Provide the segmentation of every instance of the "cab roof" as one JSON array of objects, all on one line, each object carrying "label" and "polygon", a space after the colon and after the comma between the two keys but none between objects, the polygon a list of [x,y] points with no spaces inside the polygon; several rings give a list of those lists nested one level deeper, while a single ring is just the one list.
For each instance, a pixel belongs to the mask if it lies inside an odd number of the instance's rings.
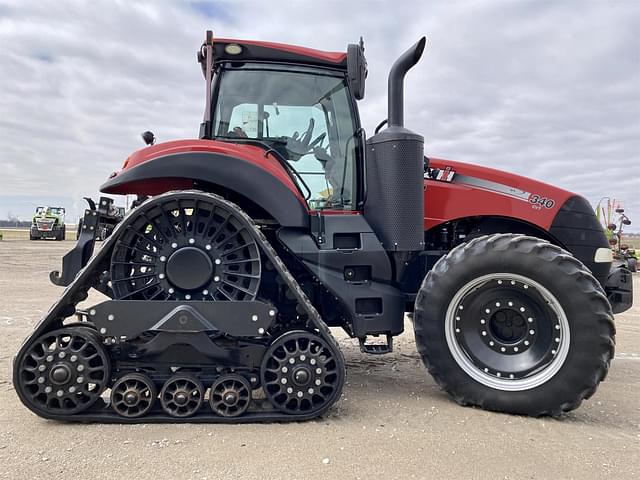
[{"label": "cab roof", "polygon": [[225,61],[263,61],[267,62],[303,64],[347,71],[347,54],[343,52],[330,52],[292,45],[260,41],[219,38],[213,38],[214,63],[219,63]]}]

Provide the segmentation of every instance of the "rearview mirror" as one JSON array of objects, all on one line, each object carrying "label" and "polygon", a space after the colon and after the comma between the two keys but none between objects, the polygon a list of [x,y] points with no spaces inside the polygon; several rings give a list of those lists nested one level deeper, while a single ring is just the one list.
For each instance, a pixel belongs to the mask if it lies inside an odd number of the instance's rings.
[{"label": "rearview mirror", "polygon": [[361,36],[359,44],[349,44],[347,50],[347,74],[351,90],[354,96],[358,100],[363,99],[365,94],[365,82],[367,75],[367,63],[364,54],[364,44]]}]

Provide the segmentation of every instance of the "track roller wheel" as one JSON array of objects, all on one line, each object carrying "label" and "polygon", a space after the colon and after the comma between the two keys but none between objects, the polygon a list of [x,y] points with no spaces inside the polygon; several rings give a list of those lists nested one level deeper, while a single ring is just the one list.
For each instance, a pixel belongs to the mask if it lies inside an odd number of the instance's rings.
[{"label": "track roller wheel", "polygon": [[16,389],[20,397],[37,412],[41,412],[43,416],[70,415],[84,411],[98,399],[110,380],[110,363],[108,355],[94,331],[86,327],[68,327],[44,334],[34,341],[29,349],[19,359],[19,375],[17,379]]},{"label": "track roller wheel", "polygon": [[194,415],[201,407],[204,397],[204,388],[201,382],[192,376],[182,375],[176,375],[168,380],[162,388],[160,395],[160,402],[163,409],[169,415],[182,418]]},{"label": "track roller wheel", "polygon": [[141,374],[134,373],[123,376],[115,383],[111,390],[111,405],[115,412],[124,417],[131,418],[136,418],[144,416],[150,411],[154,404],[157,397],[157,390],[154,384],[149,378]]},{"label": "track roller wheel", "polygon": [[339,393],[342,382],[342,370],[339,366],[338,356],[332,347],[320,337],[312,333],[304,331],[290,331],[275,340],[266,352],[261,369],[262,385],[268,399],[280,411],[290,414],[304,414],[316,412],[331,404]]},{"label": "track roller wheel", "polygon": [[251,401],[251,388],[249,382],[241,376],[237,375],[224,375],[215,381],[211,388],[209,403],[213,411],[220,416],[229,417],[234,417],[242,415],[247,409]]}]

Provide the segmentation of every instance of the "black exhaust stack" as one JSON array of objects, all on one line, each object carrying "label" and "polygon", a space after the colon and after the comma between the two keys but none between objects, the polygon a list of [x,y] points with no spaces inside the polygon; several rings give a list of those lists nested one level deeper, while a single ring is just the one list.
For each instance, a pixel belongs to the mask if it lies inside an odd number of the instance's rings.
[{"label": "black exhaust stack", "polygon": [[364,208],[364,215],[382,242],[385,250],[401,252],[417,251],[424,249],[424,139],[421,135],[404,128],[404,112],[403,83],[405,75],[422,57],[427,38],[423,37],[397,59],[390,71],[388,82],[388,128],[368,139],[367,144],[366,169],[367,173],[367,199]]}]

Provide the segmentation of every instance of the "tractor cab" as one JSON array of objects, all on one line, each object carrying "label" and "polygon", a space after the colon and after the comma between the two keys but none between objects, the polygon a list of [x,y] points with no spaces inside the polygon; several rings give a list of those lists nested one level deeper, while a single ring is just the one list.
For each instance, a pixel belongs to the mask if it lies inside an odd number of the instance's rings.
[{"label": "tractor cab", "polygon": [[303,194],[310,210],[334,209],[341,210],[356,210],[358,188],[357,173],[362,155],[359,120],[352,90],[365,79],[348,81],[348,65],[356,65],[362,71],[366,71],[361,45],[349,56],[342,53],[330,53],[301,48],[263,42],[218,39],[210,43],[212,54],[201,51],[200,58],[207,76],[206,60],[211,59],[211,80],[207,79],[207,88],[213,92],[206,95],[212,100],[210,110],[205,115],[201,137],[236,143],[262,144],[270,152],[284,160],[301,185]]},{"label": "tractor cab", "polygon": [[355,209],[356,169],[359,148],[358,137],[358,123],[344,72],[310,67],[292,67],[285,64],[240,63],[224,62],[218,69],[214,80],[215,88],[211,138],[230,142],[265,143],[274,154],[284,159],[300,181],[310,209],[319,210],[326,208],[349,210]]}]

